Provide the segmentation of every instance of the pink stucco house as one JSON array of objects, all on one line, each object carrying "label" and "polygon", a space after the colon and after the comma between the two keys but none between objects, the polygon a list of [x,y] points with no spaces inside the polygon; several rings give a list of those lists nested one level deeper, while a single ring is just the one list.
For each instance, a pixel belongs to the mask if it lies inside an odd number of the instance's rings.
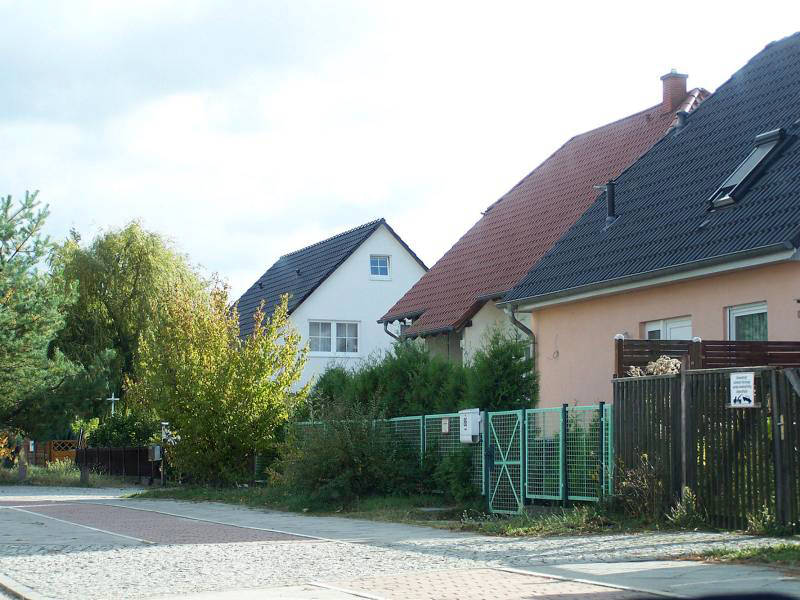
[{"label": "pink stucco house", "polygon": [[554,246],[503,299],[498,306],[517,313],[529,313],[536,342],[536,366],[540,374],[540,407],[612,401],[613,339],[618,333],[630,338],[665,339],[799,340],[800,332],[800,141],[800,33],[768,45],[691,114],[683,115],[667,135],[616,178]]}]

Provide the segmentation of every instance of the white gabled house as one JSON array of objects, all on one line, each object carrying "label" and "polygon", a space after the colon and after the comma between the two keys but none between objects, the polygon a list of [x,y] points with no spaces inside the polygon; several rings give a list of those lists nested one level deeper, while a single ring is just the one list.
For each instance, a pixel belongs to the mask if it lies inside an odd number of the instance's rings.
[{"label": "white gabled house", "polygon": [[283,256],[264,273],[238,300],[240,335],[246,337],[252,333],[254,313],[263,300],[266,314],[271,314],[282,294],[289,294],[290,320],[309,346],[309,357],[301,381],[301,385],[323,372],[332,361],[349,368],[373,354],[390,349],[394,340],[386,334],[378,319],[427,271],[427,267],[382,218]]}]

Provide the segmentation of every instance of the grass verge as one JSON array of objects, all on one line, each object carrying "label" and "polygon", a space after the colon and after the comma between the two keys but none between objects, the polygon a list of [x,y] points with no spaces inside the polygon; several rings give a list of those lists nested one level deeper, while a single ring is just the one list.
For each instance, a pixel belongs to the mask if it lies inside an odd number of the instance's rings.
[{"label": "grass verge", "polygon": [[177,488],[150,489],[136,494],[131,498],[148,499],[172,499],[199,502],[214,502],[287,511],[320,514],[332,514],[345,517],[396,522],[409,522],[418,523],[451,519],[455,522],[461,513],[461,507],[449,508],[445,510],[427,510],[441,505],[442,498],[438,496],[421,495],[408,497],[383,496],[366,498],[347,506],[338,506],[319,507],[300,496],[294,495],[283,488],[273,486],[238,488],[222,488],[199,486],[186,486]]},{"label": "grass verge", "polygon": [[532,536],[536,537],[620,533],[627,533],[648,530],[658,529],[659,525],[649,525],[633,520],[622,515],[601,511],[593,506],[580,505],[572,508],[558,508],[547,510],[534,514],[526,514],[509,517],[504,517],[479,513],[474,515],[467,510],[462,517],[459,529],[491,535],[510,536]]},{"label": "grass verge", "polygon": [[653,526],[618,515],[607,514],[592,506],[579,506],[569,509],[554,508],[532,515],[522,515],[510,517],[486,514],[475,506],[443,507],[442,496],[424,495],[406,497],[384,496],[366,498],[346,507],[315,507],[301,497],[294,496],[282,488],[273,486],[242,488],[220,488],[196,486],[185,487],[147,490],[133,496],[142,499],[175,499],[189,501],[210,501],[247,506],[382,521],[422,525],[500,536],[547,536],[622,533],[658,529],[658,525]]},{"label": "grass verge", "polygon": [[782,543],[775,545],[755,548],[737,549],[719,549],[707,551],[697,557],[705,560],[725,562],[741,562],[766,564],[796,568],[800,568],[800,543]]},{"label": "grass verge", "polygon": [[27,476],[25,480],[20,481],[18,467],[10,468],[0,468],[0,485],[22,485],[68,487],[126,487],[131,485],[123,478],[109,476],[90,472],[88,485],[80,482],[80,470],[72,461],[64,459],[50,462],[45,466],[28,465],[27,470]]}]

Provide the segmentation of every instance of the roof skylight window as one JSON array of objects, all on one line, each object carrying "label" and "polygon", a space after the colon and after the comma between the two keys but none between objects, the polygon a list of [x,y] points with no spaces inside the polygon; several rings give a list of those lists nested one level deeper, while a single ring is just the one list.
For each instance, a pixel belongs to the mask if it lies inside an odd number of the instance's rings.
[{"label": "roof skylight window", "polygon": [[737,192],[742,191],[745,185],[757,174],[758,168],[783,138],[784,130],[780,128],[757,135],[755,139],[755,147],[739,166],[735,169],[709,199],[712,209],[729,205],[735,202]]}]

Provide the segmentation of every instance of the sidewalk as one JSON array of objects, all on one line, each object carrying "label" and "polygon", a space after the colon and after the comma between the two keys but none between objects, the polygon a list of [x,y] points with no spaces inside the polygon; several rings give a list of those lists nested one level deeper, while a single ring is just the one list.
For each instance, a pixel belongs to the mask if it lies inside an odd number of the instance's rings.
[{"label": "sidewalk", "polygon": [[106,503],[247,527],[268,528],[287,533],[299,534],[343,542],[350,542],[450,559],[470,560],[477,564],[618,586],[680,597],[714,594],[754,592],[782,593],[800,598],[800,578],[769,567],[713,564],[694,561],[664,559],[713,548],[757,546],[785,542],[785,539],[761,538],[730,533],[681,532],[539,538],[504,538],[483,536],[409,525],[358,520],[336,517],[323,517],[245,508],[220,504],[131,499],[102,501]]}]

